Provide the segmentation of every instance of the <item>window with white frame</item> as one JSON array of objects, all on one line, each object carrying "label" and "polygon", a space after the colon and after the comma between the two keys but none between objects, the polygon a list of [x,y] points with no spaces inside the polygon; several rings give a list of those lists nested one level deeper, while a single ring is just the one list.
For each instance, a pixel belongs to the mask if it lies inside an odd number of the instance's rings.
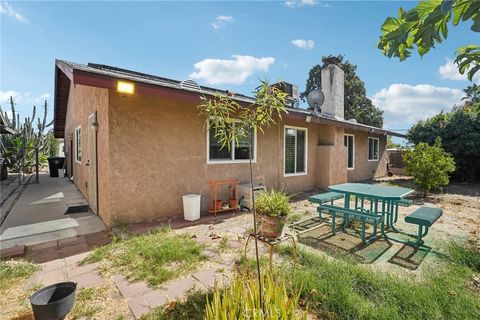
[{"label": "window with white frame", "polygon": [[307,129],[305,128],[291,127],[285,126],[284,131],[284,172],[285,176],[294,175],[302,175],[306,174],[307,170]]},{"label": "window with white frame", "polygon": [[347,149],[347,169],[354,169],[355,156],[354,154],[355,150],[354,141],[354,135],[345,135],[344,138],[344,144]]},{"label": "window with white frame", "polygon": [[371,161],[378,161],[379,157],[379,139],[377,138],[369,137],[368,140],[368,160]]},{"label": "window with white frame", "polygon": [[81,146],[82,148],[81,141],[81,128],[80,126],[75,129],[75,152],[76,158],[75,156],[76,161],[80,163],[81,161],[82,151]]},{"label": "window with white frame", "polygon": [[[207,137],[208,141],[207,158],[208,163],[242,162],[249,162],[249,141],[250,137],[240,137],[232,141],[230,146],[223,146],[219,140],[216,136],[217,131],[214,127],[210,127],[208,131]],[[252,129],[251,135],[253,135],[252,148],[252,161],[255,161],[256,149],[256,132]]]}]

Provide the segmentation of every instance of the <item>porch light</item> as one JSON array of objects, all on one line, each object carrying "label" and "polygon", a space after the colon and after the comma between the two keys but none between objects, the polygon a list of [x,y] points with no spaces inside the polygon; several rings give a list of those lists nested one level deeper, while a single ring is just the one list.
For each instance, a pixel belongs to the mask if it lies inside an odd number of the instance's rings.
[{"label": "porch light", "polygon": [[123,81],[118,81],[117,84],[117,91],[124,94],[133,94],[134,92],[134,87],[135,89],[134,83],[127,82]]}]

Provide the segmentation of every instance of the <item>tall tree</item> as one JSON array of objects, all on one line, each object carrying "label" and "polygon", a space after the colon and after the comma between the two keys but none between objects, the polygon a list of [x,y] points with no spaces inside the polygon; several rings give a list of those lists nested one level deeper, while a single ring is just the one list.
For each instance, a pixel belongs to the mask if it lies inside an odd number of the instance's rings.
[{"label": "tall tree", "polygon": [[[412,51],[415,47],[421,56],[425,55],[436,43],[440,43],[448,37],[448,23],[452,21],[453,26],[457,26],[460,21],[465,21],[469,20],[474,21],[470,29],[474,32],[480,32],[480,0],[430,0],[428,1],[420,1],[417,6],[406,12],[402,7],[398,11],[398,17],[388,17],[381,26],[381,35],[378,44],[378,48],[382,50],[384,54],[389,57],[398,57],[401,61],[409,57]],[[466,74],[471,81],[476,72],[480,71],[480,46],[476,44],[470,44],[457,49],[455,62],[461,74]]]},{"label": "tall tree", "polygon": [[[337,57],[341,62],[339,66],[345,73],[344,98],[344,115],[345,119],[355,119],[360,123],[377,127],[383,127],[383,111],[373,105],[372,101],[366,96],[366,91],[364,82],[360,79],[356,73],[357,66],[344,59],[344,55],[338,55]],[[322,56],[322,65],[318,64],[311,68],[308,79],[307,79],[305,92],[301,93],[301,98],[304,99],[312,89],[321,89],[321,69],[326,66],[325,60],[332,56]]]},{"label": "tall tree", "polygon": [[465,93],[465,97],[461,99],[463,100],[467,100],[465,101],[470,104],[479,103],[480,101],[480,85],[474,84],[470,86],[463,90]]}]

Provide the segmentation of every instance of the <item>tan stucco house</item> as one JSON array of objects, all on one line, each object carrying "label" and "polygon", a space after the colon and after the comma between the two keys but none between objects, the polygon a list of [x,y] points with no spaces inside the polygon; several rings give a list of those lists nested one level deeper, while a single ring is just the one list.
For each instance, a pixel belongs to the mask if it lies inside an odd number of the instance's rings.
[{"label": "tan stucco house", "polygon": [[[92,64],[86,65],[57,60],[55,64],[54,136],[64,139],[68,175],[88,200],[92,209],[109,225],[119,222],[137,222],[182,214],[182,195],[189,193],[202,194],[202,209],[206,210],[210,203],[208,180],[237,178],[242,182],[248,182],[248,154],[241,142],[230,150],[220,149],[215,139],[204,127],[205,118],[197,110],[201,95],[210,96],[216,93],[227,94],[242,103],[253,102],[249,97],[198,85],[192,81],[178,81],[104,65]],[[385,175],[386,169],[386,145],[387,135],[403,136],[396,133],[343,119],[343,70],[332,64],[324,68],[322,89],[326,97],[320,114],[298,108],[288,108],[289,113],[263,133],[256,133],[253,156],[255,180],[269,188],[283,188],[290,192],[299,192],[343,182],[363,180]]]}]

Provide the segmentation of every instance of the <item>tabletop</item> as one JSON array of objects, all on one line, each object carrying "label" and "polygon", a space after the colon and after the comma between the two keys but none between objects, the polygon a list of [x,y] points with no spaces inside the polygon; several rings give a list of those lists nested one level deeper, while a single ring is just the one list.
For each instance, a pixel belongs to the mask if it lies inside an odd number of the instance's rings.
[{"label": "tabletop", "polygon": [[330,190],[336,192],[345,193],[368,196],[386,199],[391,200],[399,200],[414,192],[414,190],[406,188],[389,186],[381,185],[377,184],[351,183],[346,183],[330,186],[329,187]]}]

